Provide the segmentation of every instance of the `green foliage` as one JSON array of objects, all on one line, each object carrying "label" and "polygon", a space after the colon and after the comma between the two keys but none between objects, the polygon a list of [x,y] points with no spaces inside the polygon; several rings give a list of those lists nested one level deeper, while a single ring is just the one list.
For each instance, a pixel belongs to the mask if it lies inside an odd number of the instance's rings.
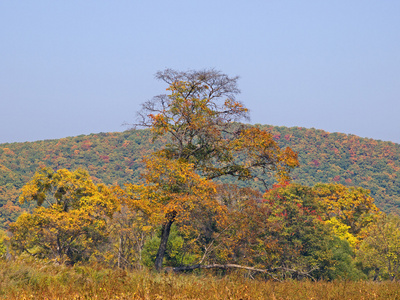
[{"label": "green foliage", "polygon": [[376,279],[386,279],[395,280],[400,277],[400,217],[394,214],[387,216],[382,216],[378,222],[369,226],[367,235],[361,245],[357,255],[360,262],[363,268],[370,277]]},{"label": "green foliage", "polygon": [[[186,242],[181,234],[180,236],[177,226],[173,223],[167,245],[167,249],[163,264],[164,266],[173,267],[192,264],[195,262],[196,256],[185,252]],[[159,235],[154,236],[147,241],[144,245],[142,255],[142,261],[143,265],[150,268],[154,267],[154,263],[156,256],[160,243],[160,236],[161,232],[159,230]]]},{"label": "green foliage", "polygon": [[330,250],[332,253],[332,258],[334,262],[333,268],[326,270],[325,279],[333,280],[334,279],[352,280],[354,281],[363,279],[367,278],[365,274],[357,267],[354,252],[349,243],[345,240],[341,239],[335,236],[331,241],[329,245]]},{"label": "green foliage", "polygon": [[338,133],[331,133],[321,130],[293,127],[289,128],[265,125],[260,128],[269,129],[281,147],[289,146],[298,153],[299,162],[301,167],[293,171],[292,176],[295,181],[304,185],[313,186],[318,183],[338,183],[348,186],[357,186],[371,191],[371,195],[375,200],[378,207],[387,213],[392,212],[399,213],[400,203],[400,145],[392,142],[386,142]]},{"label": "green foliage", "polygon": [[331,269],[335,263],[329,248],[330,241],[333,237],[331,232],[327,226],[322,222],[321,215],[322,211],[320,203],[314,194],[311,188],[295,184],[286,184],[275,186],[264,195],[265,199],[265,204],[272,210],[269,218],[280,225],[276,235],[278,238],[281,252],[275,265],[279,267],[287,266],[291,269],[301,270],[304,272],[308,272],[319,278],[326,277],[325,271]]},{"label": "green foliage", "polygon": [[[94,181],[108,184],[133,182],[137,183],[141,182],[140,174],[143,170],[142,157],[147,154],[167,143],[167,139],[158,139],[155,143],[151,143],[152,137],[150,130],[132,130],[124,132],[84,135],[56,140],[6,144],[0,144],[0,226],[5,227],[8,222],[15,221],[18,215],[22,212],[21,206],[18,202],[19,190],[28,182],[39,167],[44,165],[57,170],[63,168],[72,169],[83,168],[89,171]],[[294,170],[291,175],[295,181],[304,185],[313,186],[317,183],[340,183],[347,186],[358,186],[369,189],[379,208],[386,212],[398,212],[400,205],[400,145],[389,142],[385,142],[337,133],[330,133],[320,130],[300,128],[275,127],[266,125],[260,127],[271,132],[281,148],[290,147],[297,152],[301,167]],[[250,185],[263,191],[264,187],[259,180]],[[25,203],[22,207],[33,209],[33,203]],[[224,182],[233,182],[228,178],[220,178]],[[268,182],[271,187],[274,182],[272,177]]]},{"label": "green foliage", "polygon": [[[275,220],[284,223],[277,236],[284,242],[281,248],[285,249],[279,257],[282,265],[294,265],[296,269],[300,267],[317,268],[312,273],[316,278],[358,280],[366,277],[356,266],[354,251],[356,244],[350,245],[347,239],[342,234],[338,235],[337,228],[333,227],[331,220],[335,220],[341,224],[349,224],[346,233],[350,234],[348,230],[352,227],[359,228],[359,224],[368,219],[370,224],[374,224],[378,214],[373,218],[366,218],[371,214],[377,212],[370,198],[361,197],[363,191],[353,188],[349,188],[339,185],[318,185],[312,188],[296,184],[287,184],[283,185],[276,185],[270,190],[264,196]],[[321,193],[321,187],[331,187],[335,192],[342,192],[337,194],[331,192],[327,194]],[[361,235],[355,235],[361,240]]]},{"label": "green foliage", "polygon": [[6,258],[5,257],[7,251],[5,243],[6,233],[4,231],[0,230],[0,259]]}]

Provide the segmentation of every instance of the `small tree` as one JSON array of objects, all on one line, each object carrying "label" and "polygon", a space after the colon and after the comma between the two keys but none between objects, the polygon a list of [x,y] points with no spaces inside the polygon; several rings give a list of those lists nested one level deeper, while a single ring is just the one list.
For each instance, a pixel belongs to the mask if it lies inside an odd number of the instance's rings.
[{"label": "small tree", "polygon": [[6,236],[5,231],[4,233],[1,229],[0,231],[0,259],[5,258],[7,251],[6,247],[4,243]]},{"label": "small tree", "polygon": [[94,184],[85,170],[78,170],[71,172],[65,169],[61,169],[56,172],[44,167],[36,173],[30,182],[23,187],[19,202],[30,201],[36,201],[38,206],[33,213],[23,213],[15,222],[10,224],[9,229],[12,234],[11,241],[11,246],[15,250],[44,258],[51,258],[62,264],[67,260],[71,263],[88,258],[95,252],[97,246],[106,240],[107,234],[107,217],[111,217],[117,208],[117,202],[111,190],[102,184]]},{"label": "small tree", "polygon": [[357,253],[358,258],[365,270],[370,272],[374,279],[386,279],[395,280],[399,278],[400,272],[400,217],[396,215],[383,215],[376,223],[370,224],[366,237],[361,244],[358,252]]}]

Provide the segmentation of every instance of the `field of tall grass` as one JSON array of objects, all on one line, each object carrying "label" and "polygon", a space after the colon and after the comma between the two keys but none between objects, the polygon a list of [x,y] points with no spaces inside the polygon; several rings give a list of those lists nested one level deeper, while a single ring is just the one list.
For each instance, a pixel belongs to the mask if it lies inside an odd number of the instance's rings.
[{"label": "field of tall grass", "polygon": [[160,274],[149,271],[125,271],[117,269],[102,268],[97,266],[56,266],[50,263],[24,262],[4,262],[0,263],[0,299],[225,299],[354,299],[400,299],[400,283],[394,282],[379,282],[361,281],[357,282],[341,281],[329,282],[295,281],[277,282],[258,279],[249,279],[238,273],[225,276],[221,276],[204,273],[200,274]]}]

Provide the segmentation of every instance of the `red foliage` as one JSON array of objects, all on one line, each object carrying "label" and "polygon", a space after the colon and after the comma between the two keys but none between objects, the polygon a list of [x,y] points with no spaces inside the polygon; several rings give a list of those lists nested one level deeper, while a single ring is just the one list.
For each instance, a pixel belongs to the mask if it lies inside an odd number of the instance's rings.
[{"label": "red foliage", "polygon": [[278,133],[278,134],[273,135],[273,137],[275,140],[279,140],[281,138],[281,134]]},{"label": "red foliage", "polygon": [[107,155],[99,155],[102,160],[106,162],[109,162],[109,156]]},{"label": "red foliage", "polygon": [[89,140],[85,140],[85,142],[84,140],[81,147],[83,148],[81,149],[88,150],[91,148],[92,144],[93,143]]},{"label": "red foliage", "polygon": [[312,162],[317,168],[320,164],[320,162],[318,160],[314,159],[313,158]]}]

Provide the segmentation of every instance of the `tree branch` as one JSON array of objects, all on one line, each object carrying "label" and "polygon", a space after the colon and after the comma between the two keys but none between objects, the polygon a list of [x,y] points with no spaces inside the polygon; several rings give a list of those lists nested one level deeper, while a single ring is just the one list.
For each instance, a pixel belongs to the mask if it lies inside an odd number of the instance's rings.
[{"label": "tree branch", "polygon": [[198,264],[196,265],[186,266],[165,268],[166,273],[167,272],[178,272],[189,271],[197,269],[213,269],[217,268],[222,269],[233,269],[231,268],[241,269],[263,273],[268,275],[275,280],[282,282],[282,280],[281,280],[276,277],[270,272],[268,270],[255,268],[253,267],[245,266],[234,264],[216,264],[204,265]]}]

